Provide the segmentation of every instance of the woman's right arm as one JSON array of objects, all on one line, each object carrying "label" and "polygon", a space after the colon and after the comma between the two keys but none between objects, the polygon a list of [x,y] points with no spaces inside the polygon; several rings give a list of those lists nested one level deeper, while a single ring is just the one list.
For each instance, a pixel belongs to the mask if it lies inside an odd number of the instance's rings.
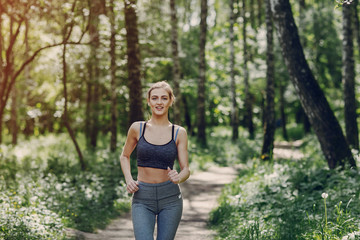
[{"label": "woman's right arm", "polygon": [[137,137],[139,133],[139,130],[140,126],[139,122],[134,122],[131,126],[128,131],[127,139],[126,140],[122,153],[120,157],[120,162],[122,171],[125,177],[126,184],[127,186],[127,190],[129,193],[133,193],[139,190],[138,185],[138,184],[133,178],[131,174],[130,160],[130,156],[136,146],[138,140]]}]

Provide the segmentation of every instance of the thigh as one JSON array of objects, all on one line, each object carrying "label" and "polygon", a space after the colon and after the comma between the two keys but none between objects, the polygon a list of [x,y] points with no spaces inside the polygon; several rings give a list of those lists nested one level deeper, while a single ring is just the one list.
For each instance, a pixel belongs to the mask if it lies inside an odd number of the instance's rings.
[{"label": "thigh", "polygon": [[158,224],[157,229],[157,240],[171,240],[175,238],[176,233],[179,223],[181,219],[183,207],[183,201],[181,195],[181,194],[163,200],[159,203],[161,203],[161,209],[158,215],[157,224]]},{"label": "thigh", "polygon": [[137,240],[153,240],[155,222],[156,220],[156,215],[152,209],[144,203],[137,202],[133,202],[132,205],[132,219],[135,238]]}]

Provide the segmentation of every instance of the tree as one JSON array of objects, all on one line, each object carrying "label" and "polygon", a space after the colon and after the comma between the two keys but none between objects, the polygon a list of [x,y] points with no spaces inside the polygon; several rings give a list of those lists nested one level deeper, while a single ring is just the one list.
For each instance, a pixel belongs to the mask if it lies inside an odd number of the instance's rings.
[{"label": "tree", "polygon": [[339,166],[344,166],[346,161],[353,167],[357,167],[348,145],[347,144],[341,128],[330,107],[319,85],[315,79],[309,67],[304,55],[302,47],[300,43],[297,27],[294,20],[289,0],[271,0],[271,7],[276,28],[279,40],[282,50],[282,54],[292,82],[296,90],[301,103],[307,115],[317,137],[324,155],[328,163],[330,170]]},{"label": "tree", "polygon": [[100,96],[100,74],[99,57],[100,41],[99,24],[100,20],[99,17],[103,10],[103,0],[93,0],[89,2],[90,13],[89,18],[89,35],[91,44],[90,45],[90,53],[88,66],[89,70],[89,78],[87,86],[88,88],[87,92],[88,94],[88,109],[87,116],[89,119],[87,121],[88,126],[86,127],[88,131],[87,136],[88,145],[94,148],[97,146],[97,139],[99,130]]},{"label": "tree", "polygon": [[266,0],[266,15],[265,13],[266,18],[267,38],[267,47],[266,60],[267,64],[266,79],[267,84],[266,87],[266,101],[265,110],[264,133],[262,151],[262,156],[267,155],[272,159],[273,148],[274,144],[275,124],[275,116],[274,97],[275,93],[274,87],[275,83],[274,55],[273,50],[273,26],[270,2],[270,0]]},{"label": "tree", "polygon": [[172,69],[173,75],[174,94],[177,98],[175,102],[174,109],[174,122],[178,124],[181,124],[181,117],[180,113],[181,109],[181,95],[179,83],[180,83],[180,66],[178,50],[178,36],[177,17],[175,4],[175,0],[170,0],[171,20],[171,37],[172,41],[171,42],[172,49],[173,67]]},{"label": "tree", "polygon": [[353,3],[353,11],[354,23],[353,27],[354,31],[354,34],[356,38],[357,42],[357,46],[360,51],[360,25],[358,13],[358,4],[359,0],[355,0]]},{"label": "tree", "polygon": [[207,144],[206,137],[206,132],[205,109],[205,92],[206,86],[205,88],[206,78],[206,68],[205,49],[206,45],[207,25],[207,10],[208,12],[207,0],[201,0],[200,28],[199,63],[199,77],[198,88],[197,111],[197,127],[198,131],[197,134],[197,138],[200,144],[204,146]]},{"label": "tree", "polygon": [[249,138],[253,140],[255,132],[254,134],[255,128],[254,130],[253,115],[252,107],[253,103],[253,97],[250,91],[249,76],[248,66],[249,56],[248,48],[247,43],[247,33],[246,29],[247,25],[246,8],[246,0],[243,0],[242,12],[241,16],[243,20],[243,27],[242,31],[243,39],[243,61],[244,59],[243,66],[244,85],[245,89],[245,102],[244,106],[245,110],[245,124],[248,129],[249,133]]},{"label": "tree", "polygon": [[129,125],[133,122],[143,120],[142,92],[141,75],[141,66],[140,53],[137,22],[136,7],[136,0],[124,0],[125,4],[125,10],[124,8],[125,16],[126,37],[127,45],[127,56],[128,64],[127,62],[128,74],[129,102],[130,107],[129,118]]},{"label": "tree", "polygon": [[[73,30],[74,25],[74,21],[70,21],[72,22],[70,24],[66,24],[63,29],[63,42],[64,42],[63,46],[62,57],[62,66],[63,70],[62,79],[63,84],[64,106],[64,111],[62,117],[65,126],[72,140],[78,154],[81,168],[83,171],[86,170],[86,164],[79,145],[76,139],[76,137],[75,133],[72,128],[69,120],[68,111],[68,101],[67,80],[67,66],[66,57],[67,45],[66,43],[69,39]],[[72,11],[73,13],[76,6],[76,4],[77,0],[75,0],[72,5]],[[68,19],[68,15],[66,12],[64,15],[64,19]]]},{"label": "tree", "polygon": [[342,28],[343,32],[342,49],[342,56],[343,72],[342,70],[344,89],[344,100],[345,120],[346,138],[348,143],[352,148],[359,149],[358,128],[357,120],[357,116],[356,109],[357,111],[355,92],[355,74],[354,55],[352,23],[353,4],[343,4],[342,10],[343,16]]},{"label": "tree", "polygon": [[231,100],[232,104],[231,111],[231,115],[232,135],[232,139],[234,140],[238,139],[239,132],[238,131],[238,105],[236,99],[236,93],[235,72],[235,54],[234,43],[235,39],[234,32],[234,25],[236,21],[236,17],[234,13],[234,0],[230,0],[230,26],[229,30],[230,52],[230,67],[231,89]]},{"label": "tree", "polygon": [[111,28],[110,45],[110,49],[109,53],[111,60],[110,66],[111,74],[111,117],[110,130],[111,134],[110,145],[110,149],[113,153],[116,149],[117,141],[117,118],[118,120],[117,111],[117,95],[116,72],[117,68],[116,63],[116,31],[114,5],[114,0],[110,0],[109,13],[109,17]]}]

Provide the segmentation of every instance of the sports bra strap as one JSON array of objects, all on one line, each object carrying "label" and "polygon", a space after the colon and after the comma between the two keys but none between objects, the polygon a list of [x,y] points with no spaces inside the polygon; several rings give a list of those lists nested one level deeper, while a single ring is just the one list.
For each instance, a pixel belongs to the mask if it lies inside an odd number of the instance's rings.
[{"label": "sports bra strap", "polygon": [[146,123],[145,121],[144,126],[142,133],[142,137],[144,135],[146,127],[146,125],[147,121]]},{"label": "sports bra strap", "polygon": [[142,135],[142,122],[140,122],[140,126],[139,139]]},{"label": "sports bra strap", "polygon": [[174,123],[172,126],[172,139],[174,139]]},{"label": "sports bra strap", "polygon": [[175,138],[174,140],[176,143],[176,140],[180,127],[176,130]]}]

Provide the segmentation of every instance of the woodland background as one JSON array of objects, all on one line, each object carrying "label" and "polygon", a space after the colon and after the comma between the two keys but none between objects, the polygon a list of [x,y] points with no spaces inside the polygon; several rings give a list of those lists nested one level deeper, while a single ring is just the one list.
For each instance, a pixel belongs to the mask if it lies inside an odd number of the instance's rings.
[{"label": "woodland background", "polygon": [[[359,237],[359,206],[348,212],[350,203],[359,202],[358,172],[359,158],[358,116],[359,112],[360,32],[357,0],[352,1],[304,0],[297,1],[281,0],[171,0],[167,1],[149,0],[69,0],[61,1],[39,0],[0,0],[0,190],[0,236],[6,239],[20,239],[67,238],[64,229],[71,227],[90,232],[105,225],[115,215],[129,208],[129,199],[125,192],[118,160],[128,127],[133,121],[149,119],[150,113],[146,106],[146,90],[153,82],[167,80],[173,87],[177,100],[169,119],[187,128],[190,137],[189,152],[192,169],[204,169],[209,164],[231,165],[241,163],[247,164],[246,171],[239,173],[242,177],[228,190],[224,190],[223,205],[212,214],[212,224],[216,227],[226,226],[233,230],[219,231],[219,238],[252,239],[341,239],[349,235]],[[305,157],[301,163],[288,158],[279,163],[273,161],[274,142],[301,140]],[[258,210],[249,215],[248,209],[252,207],[239,200],[241,194],[252,197]],[[244,193],[255,186],[242,189],[250,183],[270,194],[259,196]],[[333,215],[329,214],[329,225],[326,206],[327,192],[333,193]],[[325,217],[323,209],[310,203],[325,199]],[[275,182],[257,182],[275,174],[279,177]],[[300,218],[282,219],[290,214]],[[340,202],[347,202],[346,208],[341,206]],[[89,221],[93,213],[98,217]],[[299,228],[291,229],[296,222]]]}]

